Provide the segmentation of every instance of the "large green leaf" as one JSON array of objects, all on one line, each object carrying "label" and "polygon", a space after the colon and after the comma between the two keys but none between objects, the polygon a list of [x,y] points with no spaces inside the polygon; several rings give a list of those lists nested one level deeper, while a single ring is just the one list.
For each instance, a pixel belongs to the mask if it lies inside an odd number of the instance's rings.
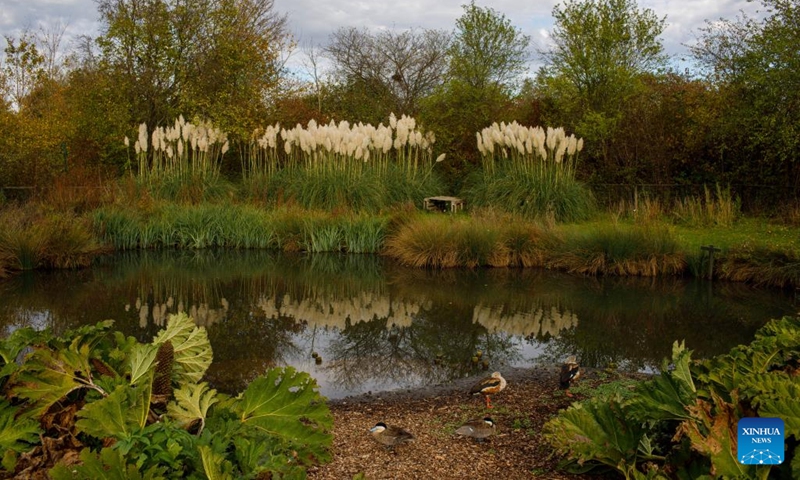
[{"label": "large green leaf", "polygon": [[135,385],[143,377],[150,373],[158,350],[158,347],[154,345],[144,344],[137,344],[132,349],[130,356],[130,384]]},{"label": "large green leaf", "polygon": [[779,417],[784,421],[786,438],[794,434],[795,439],[800,439],[800,391],[800,383],[794,378],[783,372],[770,372],[772,373],[753,376],[743,386],[743,390],[751,396],[753,405],[757,408],[759,417]]},{"label": "large green leaf", "polygon": [[205,328],[198,327],[191,318],[184,313],[180,313],[169,317],[166,329],[161,331],[154,339],[153,344],[157,346],[167,341],[171,342],[174,348],[174,354],[175,364],[173,370],[173,380],[178,383],[191,382],[199,382],[212,362],[212,352]]},{"label": "large green leaf", "polygon": [[86,404],[77,414],[76,428],[80,431],[98,438],[117,438],[129,435],[146,425],[150,404],[152,375],[149,380],[138,386],[120,385],[106,397]]},{"label": "large green leaf", "polygon": [[232,480],[235,478],[232,474],[232,465],[223,455],[216,452],[209,446],[199,446],[198,450],[200,453],[204,472],[209,480]]},{"label": "large green leaf", "polygon": [[41,432],[38,422],[24,416],[17,418],[19,410],[4,399],[0,399],[0,449],[5,451],[12,450],[18,452],[23,452],[31,449],[31,444],[39,443],[39,435]]},{"label": "large green leaf", "polygon": [[673,346],[672,368],[668,368],[665,360],[660,374],[645,382],[638,385],[635,390],[635,398],[631,403],[631,413],[642,421],[654,420],[687,419],[691,417],[686,408],[693,404],[697,395],[690,368],[690,351],[686,350],[683,343],[675,342]]},{"label": "large green leaf", "polygon": [[589,461],[596,461],[619,470],[623,475],[630,467],[635,467],[639,448],[642,441],[643,431],[639,423],[630,420],[619,397],[614,396],[610,398],[598,398],[574,404],[555,418],[546,423],[544,427],[545,437],[554,448],[569,459],[582,465]]},{"label": "large green leaf", "polygon": [[695,404],[687,409],[691,416],[689,420],[683,421],[679,427],[677,437],[684,434],[691,440],[691,448],[706,457],[710,458],[712,465],[711,473],[717,477],[728,478],[765,478],[765,468],[739,463],[736,452],[736,444],[738,419],[733,405],[726,402],[718,396],[714,395],[713,403],[702,399],[697,399]]},{"label": "large green leaf", "polygon": [[267,375],[255,379],[238,398],[232,406],[242,423],[252,426],[267,434],[281,439],[286,442],[296,451],[301,462],[326,461],[330,456],[328,449],[333,439],[329,431],[333,422],[332,417],[323,397],[319,395],[315,381],[306,372],[299,372],[291,367],[271,369]]},{"label": "large green leaf", "polygon": [[164,479],[166,470],[157,466],[150,467],[142,471],[136,464],[126,464],[123,454],[117,450],[110,448],[104,448],[97,454],[87,448],[82,450],[80,456],[81,464],[66,466],[62,464],[56,465],[49,473],[52,480],[139,480]]},{"label": "large green leaf", "polygon": [[22,369],[18,372],[12,388],[13,394],[31,401],[31,414],[36,417],[45,412],[50,406],[59,401],[72,391],[83,388],[91,387],[100,390],[93,384],[89,358],[89,345],[76,346],[77,340],[67,348],[59,351],[53,351],[46,347],[37,347],[27,359]]},{"label": "large green leaf", "polygon": [[209,388],[207,382],[203,382],[199,384],[186,384],[174,392],[175,400],[168,405],[167,412],[170,418],[174,419],[182,428],[187,428],[199,422],[198,434],[202,433],[209,408],[219,400],[216,397],[216,390]]}]

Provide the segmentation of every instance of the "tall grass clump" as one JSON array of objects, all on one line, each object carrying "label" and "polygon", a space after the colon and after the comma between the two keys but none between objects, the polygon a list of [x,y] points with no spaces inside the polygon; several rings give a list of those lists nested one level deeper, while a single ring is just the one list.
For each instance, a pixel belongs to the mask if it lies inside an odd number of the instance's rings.
[{"label": "tall grass clump", "polygon": [[309,209],[346,209],[376,211],[394,204],[410,201],[419,204],[423,198],[441,190],[441,183],[433,171],[434,165],[444,159],[444,154],[434,159],[432,146],[436,140],[432,132],[424,132],[412,117],[402,116],[398,119],[392,113],[388,125],[354,124],[344,121],[320,125],[312,119],[305,127],[299,124],[289,130],[277,124],[254,132],[242,166],[246,195],[252,198],[275,202],[293,203]]},{"label": "tall grass clump", "polygon": [[800,255],[795,251],[765,247],[746,247],[733,248],[725,252],[718,261],[715,276],[722,279],[783,288],[789,287],[800,288]]},{"label": "tall grass clump", "polygon": [[[230,146],[226,133],[217,128],[210,122],[198,119],[188,123],[181,114],[170,126],[154,126],[151,132],[146,122],[139,125],[137,138],[133,146],[137,168],[137,179],[145,184],[153,193],[162,198],[195,201],[220,197],[227,193],[229,188],[220,174],[220,167],[222,158]],[[130,140],[126,136],[124,140],[126,148],[130,148]]]},{"label": "tall grass clump", "polygon": [[704,197],[700,199],[695,197],[688,197],[676,201],[672,213],[676,222],[692,226],[732,226],[741,214],[741,203],[740,199],[732,195],[729,187],[723,188],[717,183],[715,189],[711,190],[708,186],[704,186]]},{"label": "tall grass clump", "polygon": [[76,268],[89,266],[95,257],[105,250],[97,243],[85,221],[71,213],[49,213],[40,211],[34,204],[22,207],[10,207],[0,212],[0,225],[4,225],[0,232],[0,263],[2,269],[8,271],[30,270],[40,268]]},{"label": "tall grass clump", "polygon": [[579,153],[583,147],[583,140],[572,135],[566,136],[563,128],[526,127],[513,122],[492,125],[476,133],[477,145],[482,161],[482,170],[471,177],[462,195],[475,206],[491,206],[532,219],[550,216],[559,221],[576,221],[588,219],[596,209],[596,202],[589,189],[575,179]]},{"label": "tall grass clump", "polygon": [[571,230],[565,233],[560,251],[556,251],[548,260],[548,266],[573,273],[596,275],[625,275],[644,276],[675,275],[683,273],[687,266],[685,256],[669,227],[663,224],[652,224],[626,226],[618,224],[587,225],[578,230]]},{"label": "tall grass clump", "polygon": [[410,217],[387,237],[385,253],[409,266],[440,268],[489,266],[496,267],[521,266],[542,266],[544,255],[541,247],[555,241],[552,233],[536,224],[519,220],[511,216],[495,215],[488,224],[485,218],[460,215],[423,215]]}]

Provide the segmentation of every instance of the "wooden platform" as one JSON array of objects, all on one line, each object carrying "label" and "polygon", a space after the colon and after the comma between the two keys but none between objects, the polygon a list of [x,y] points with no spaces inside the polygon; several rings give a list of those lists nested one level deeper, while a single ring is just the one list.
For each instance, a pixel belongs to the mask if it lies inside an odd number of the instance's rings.
[{"label": "wooden platform", "polygon": [[464,201],[460,198],[449,196],[435,196],[433,197],[426,197],[423,204],[425,209],[429,211],[433,211],[448,212],[452,213],[463,210],[464,206]]}]

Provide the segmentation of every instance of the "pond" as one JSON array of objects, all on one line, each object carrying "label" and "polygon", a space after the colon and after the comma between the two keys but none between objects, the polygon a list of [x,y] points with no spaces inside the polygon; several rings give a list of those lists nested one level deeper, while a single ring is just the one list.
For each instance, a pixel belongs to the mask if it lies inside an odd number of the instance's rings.
[{"label": "pond", "polygon": [[231,393],[239,391],[253,378],[273,366],[291,365],[312,375],[327,398],[447,382],[487,370],[557,363],[574,353],[586,367],[616,366],[628,371],[648,371],[659,367],[675,340],[684,340],[696,359],[726,352],[733,346],[751,341],[755,331],[769,319],[797,313],[798,298],[782,290],[756,289],[743,284],[672,278],[599,278],[574,276],[538,269],[421,270],[402,267],[385,258],[371,255],[296,255],[259,251],[149,251],[117,254],[100,259],[92,268],[75,271],[27,272],[0,283],[0,337],[20,327],[51,328],[55,333],[107,319],[115,319],[115,328],[148,343],[165,324],[168,314],[185,311],[207,329],[215,357],[206,379],[217,389]]}]

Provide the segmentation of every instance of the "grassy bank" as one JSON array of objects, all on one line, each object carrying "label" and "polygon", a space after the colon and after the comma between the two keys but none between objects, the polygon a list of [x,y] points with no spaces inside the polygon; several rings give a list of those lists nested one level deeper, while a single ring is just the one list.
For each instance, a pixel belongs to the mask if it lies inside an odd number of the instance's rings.
[{"label": "grassy bank", "polygon": [[4,227],[0,235],[0,274],[39,268],[75,268],[89,265],[97,254],[110,250],[226,248],[316,252],[380,253],[412,266],[423,268],[484,267],[533,267],[554,269],[582,275],[708,276],[710,259],[704,247],[715,246],[714,278],[783,287],[800,286],[800,227],[756,218],[738,218],[730,222],[686,221],[659,215],[633,214],[598,214],[589,221],[565,224],[547,220],[529,220],[513,214],[486,209],[458,215],[429,214],[410,206],[373,214],[285,207],[272,208],[230,201],[184,205],[171,202],[148,201],[108,204],[82,214],[49,211],[46,206],[6,207],[0,215]]}]

